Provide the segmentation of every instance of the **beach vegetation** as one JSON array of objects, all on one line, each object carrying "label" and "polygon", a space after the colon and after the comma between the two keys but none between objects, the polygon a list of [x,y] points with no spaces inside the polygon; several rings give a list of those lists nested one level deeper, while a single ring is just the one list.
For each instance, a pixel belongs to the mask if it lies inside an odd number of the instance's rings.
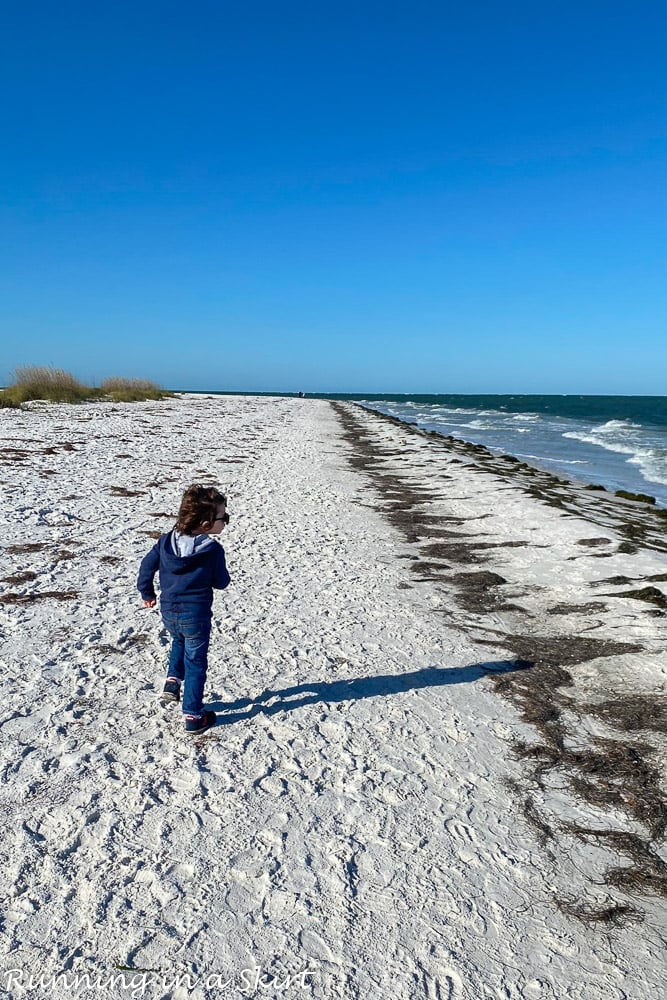
[{"label": "beach vegetation", "polygon": [[119,402],[128,402],[164,399],[173,395],[148,379],[113,377],[105,379],[98,388],[87,386],[65,370],[47,366],[30,365],[17,368],[13,376],[13,382],[0,392],[0,408],[19,408],[25,403],[35,400],[42,400],[50,402],[78,403],[96,400]]},{"label": "beach vegetation", "polygon": [[52,402],[61,402],[78,403],[90,398],[91,390],[80,382],[70,373],[64,370],[45,366],[24,366],[16,369],[13,383],[0,393],[0,406],[18,408],[25,402],[32,400],[46,400]]},{"label": "beach vegetation", "polygon": [[102,382],[99,388],[100,395],[115,402],[129,402],[151,400],[160,400],[172,395],[154,382],[146,379],[134,378],[111,377]]}]

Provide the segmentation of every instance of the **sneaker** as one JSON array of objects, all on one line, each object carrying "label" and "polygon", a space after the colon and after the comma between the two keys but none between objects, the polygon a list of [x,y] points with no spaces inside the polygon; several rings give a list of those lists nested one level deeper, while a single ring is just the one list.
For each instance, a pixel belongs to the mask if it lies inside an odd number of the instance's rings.
[{"label": "sneaker", "polygon": [[164,706],[174,703],[178,703],[180,699],[180,683],[176,680],[166,680],[163,690],[159,697],[160,702]]},{"label": "sneaker", "polygon": [[200,734],[215,726],[217,718],[216,714],[213,710],[208,710],[203,713],[201,717],[185,716],[185,733],[192,735]]}]

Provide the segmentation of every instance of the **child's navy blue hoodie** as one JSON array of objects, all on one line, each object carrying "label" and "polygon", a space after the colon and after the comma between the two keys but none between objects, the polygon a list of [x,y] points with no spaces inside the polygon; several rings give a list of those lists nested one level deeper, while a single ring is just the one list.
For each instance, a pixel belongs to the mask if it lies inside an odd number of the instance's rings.
[{"label": "child's navy blue hoodie", "polygon": [[139,571],[137,586],[143,600],[150,601],[157,599],[153,581],[155,573],[159,571],[161,607],[166,608],[185,604],[202,606],[211,609],[214,589],[225,589],[231,581],[226,567],[224,550],[220,544],[208,535],[188,536],[172,531],[161,537],[143,559]]}]

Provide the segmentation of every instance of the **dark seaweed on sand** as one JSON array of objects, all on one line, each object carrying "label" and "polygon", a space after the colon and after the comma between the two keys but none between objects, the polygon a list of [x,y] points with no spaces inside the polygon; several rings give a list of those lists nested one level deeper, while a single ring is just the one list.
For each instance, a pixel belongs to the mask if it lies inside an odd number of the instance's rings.
[{"label": "dark seaweed on sand", "polygon": [[26,594],[8,593],[0,595],[0,603],[9,604],[29,604],[44,600],[66,601],[75,600],[79,595],[77,591],[41,591]]},{"label": "dark seaweed on sand", "polygon": [[[653,697],[617,697],[600,703],[577,706],[571,694],[573,667],[591,660],[642,651],[638,644],[578,635],[537,635],[532,631],[495,634],[485,644],[507,648],[531,669],[490,676],[496,691],[517,706],[523,719],[541,736],[538,743],[515,742],[513,751],[528,767],[522,783],[512,783],[523,813],[543,847],[565,835],[604,845],[627,859],[627,865],[611,867],[604,875],[604,885],[632,896],[667,895],[667,867],[654,847],[667,831],[667,803],[653,745],[624,735],[667,731],[667,703]],[[434,490],[416,487],[385,466],[388,459],[405,456],[405,448],[397,449],[377,440],[351,404],[332,403],[350,450],[348,457],[351,466],[364,474],[381,500],[373,505],[402,533],[407,543],[420,544],[420,556],[409,563],[415,578],[453,584],[460,608],[477,615],[502,609],[522,613],[522,608],[504,603],[502,587],[508,582],[499,574],[485,570],[452,571],[450,564],[471,566],[488,561],[495,543],[483,543],[462,531],[464,519],[424,510],[424,505],[441,498]],[[455,455],[464,455],[469,470],[491,473],[521,486],[528,495],[562,510],[567,517],[571,512],[593,522],[604,512],[603,529],[611,522],[633,550],[639,545],[667,552],[662,513],[645,504],[625,507],[598,486],[589,489],[605,493],[583,506],[564,481],[523,464],[511,456],[494,456],[487,449],[415,428],[387,415],[366,411],[365,417],[399,426],[406,440],[413,434],[444,450],[450,463],[461,461]],[[529,788],[543,789],[546,775],[555,771],[564,778],[575,797],[604,811],[620,811],[641,825],[646,835],[555,823],[539,811]],[[585,922],[616,924],[641,918],[641,911],[628,903],[579,897],[556,902],[563,911]],[[576,735],[585,716],[598,718],[619,734],[611,738],[594,737],[578,747]],[[628,597],[662,606],[667,600],[658,588],[646,587],[605,596]],[[606,604],[596,601],[581,605],[555,605],[549,614],[605,613]],[[592,548],[609,545],[609,537],[596,536],[579,540],[581,546]],[[599,583],[626,586],[633,581],[619,576]],[[527,542],[518,541],[502,544],[521,546]],[[663,575],[649,579],[659,583]]]}]

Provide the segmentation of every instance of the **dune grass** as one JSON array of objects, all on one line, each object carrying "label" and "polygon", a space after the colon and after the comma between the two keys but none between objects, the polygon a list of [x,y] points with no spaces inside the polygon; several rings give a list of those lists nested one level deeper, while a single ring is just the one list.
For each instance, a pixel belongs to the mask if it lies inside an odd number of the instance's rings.
[{"label": "dune grass", "polygon": [[78,381],[73,375],[61,369],[37,366],[17,367],[14,377],[14,382],[0,394],[0,406],[18,407],[23,403],[30,400],[41,399],[57,402],[81,402],[90,397],[91,390]]},{"label": "dune grass", "polygon": [[19,408],[22,404],[32,400],[44,400],[52,402],[78,403],[93,400],[107,400],[115,402],[127,402],[147,400],[159,400],[172,395],[153,382],[145,379],[136,379],[113,377],[104,380],[99,387],[89,387],[79,381],[70,373],[61,369],[44,366],[24,366],[16,369],[13,383],[0,392],[0,407]]},{"label": "dune grass", "polygon": [[102,382],[99,390],[103,398],[107,398],[117,402],[127,402],[147,400],[159,400],[171,395],[155,383],[146,379],[133,378],[111,377]]}]

